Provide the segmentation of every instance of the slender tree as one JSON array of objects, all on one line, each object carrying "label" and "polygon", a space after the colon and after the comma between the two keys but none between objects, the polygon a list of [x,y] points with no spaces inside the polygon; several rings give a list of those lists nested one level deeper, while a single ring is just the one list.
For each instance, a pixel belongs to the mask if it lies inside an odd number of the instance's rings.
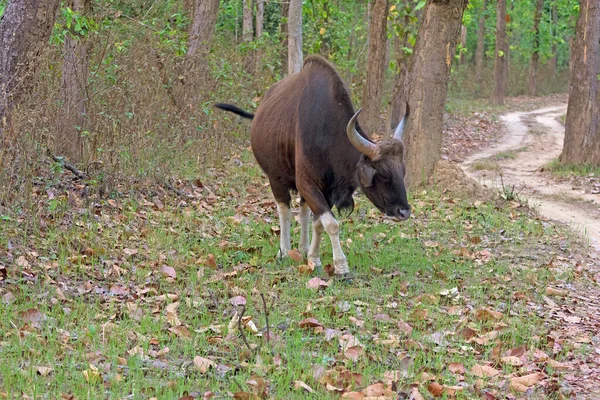
[{"label": "slender tree", "polygon": [[460,56],[459,61],[461,65],[465,63],[466,59],[467,41],[467,35],[468,31],[466,26],[462,24],[461,28],[460,37],[460,42],[461,46],[460,51]]},{"label": "slender tree", "polygon": [[504,104],[504,98],[506,91],[507,84],[506,79],[506,67],[508,51],[506,32],[506,0],[497,0],[497,12],[496,35],[495,61],[494,64],[494,87],[491,99],[493,104]]},{"label": "slender tree", "polygon": [[363,88],[363,104],[364,110],[361,121],[361,125],[365,127],[368,132],[377,132],[380,127],[380,112],[385,71],[387,44],[387,20],[389,5],[388,0],[374,0],[371,12],[371,19],[369,25],[369,44],[366,82]]},{"label": "slender tree", "polygon": [[9,0],[5,7],[4,13],[0,22],[0,138],[9,122],[9,113],[31,86],[37,65],[36,59],[47,42],[52,30],[60,1],[56,0]]},{"label": "slender tree", "polygon": [[[58,152],[74,162],[78,162],[83,159],[84,147],[82,131],[86,129],[86,95],[88,72],[88,44],[85,36],[76,31],[73,24],[70,32],[66,35],[64,45],[64,57],[62,73],[62,95],[63,103],[61,125],[62,134],[58,141]],[[71,0],[66,4],[77,14],[87,18],[91,8],[91,0]]]},{"label": "slender tree", "polygon": [[534,39],[531,60],[529,82],[529,96],[537,96],[537,78],[539,61],[540,33],[540,24],[542,16],[543,6],[544,0],[537,0],[535,13],[534,18]]},{"label": "slender tree", "polygon": [[488,0],[484,0],[480,9],[478,23],[477,42],[477,46],[475,56],[475,68],[477,85],[479,94],[481,94],[482,87],[483,73],[483,68],[485,48],[485,24],[487,4]]},{"label": "slender tree", "polygon": [[218,12],[219,4],[219,0],[194,0],[193,9],[193,18],[189,33],[187,57],[191,59],[198,57],[204,57],[209,48],[214,33]]},{"label": "slender tree", "polygon": [[265,0],[256,0],[256,7],[255,26],[256,24],[255,31],[255,35],[256,39],[258,39],[262,36],[264,20],[264,12]]},{"label": "slender tree", "polygon": [[551,34],[552,42],[552,57],[550,61],[550,76],[553,77],[557,74],[557,44],[559,39],[558,36],[558,6],[556,0],[552,2],[552,7],[551,9],[553,25],[552,23],[551,28],[552,36]]},{"label": "slender tree", "polygon": [[244,42],[248,42],[252,41],[253,35],[253,0],[243,0],[243,6],[242,29],[242,39]]},{"label": "slender tree", "polygon": [[401,113],[403,113],[406,100],[405,98],[406,80],[408,69],[408,64],[410,57],[405,50],[409,45],[409,32],[408,27],[410,22],[409,18],[407,13],[401,23],[404,28],[401,37],[394,37],[394,47],[397,70],[392,93],[392,97],[388,115],[388,121],[387,126],[389,130],[394,129],[400,121]]},{"label": "slender tree", "polygon": [[290,0],[288,19],[288,69],[289,75],[300,71],[303,64],[302,41],[302,0]]},{"label": "slender tree", "polygon": [[600,73],[600,3],[595,0],[580,0],[580,13],[576,27],[576,34],[572,48],[571,57],[572,72],[566,121],[566,126],[563,150],[559,160],[564,163],[573,164],[589,164],[600,166],[600,83],[598,77]]},{"label": "slender tree", "polygon": [[282,70],[287,72],[288,68],[288,19],[290,0],[286,0],[281,3],[281,16],[279,29],[282,40],[281,44],[282,52]]},{"label": "slender tree", "polygon": [[449,75],[457,41],[459,37],[462,19],[468,0],[429,0],[426,4],[409,68],[410,83],[408,101],[410,108],[410,116],[408,120],[405,133],[407,180],[411,186],[416,186],[429,180],[432,176],[435,163],[441,158],[442,142],[443,115],[446,98]]}]

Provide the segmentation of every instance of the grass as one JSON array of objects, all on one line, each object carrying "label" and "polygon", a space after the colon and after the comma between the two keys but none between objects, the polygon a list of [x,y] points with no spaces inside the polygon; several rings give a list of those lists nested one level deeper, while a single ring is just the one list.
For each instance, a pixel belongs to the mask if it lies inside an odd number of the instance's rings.
[{"label": "grass", "polygon": [[546,169],[555,175],[563,177],[569,177],[573,176],[580,177],[600,177],[600,167],[596,166],[588,165],[582,165],[566,164],[562,163],[557,160],[555,160],[547,165]]},{"label": "grass", "polygon": [[[384,379],[388,371],[398,371],[397,391],[408,393],[414,381],[426,395],[428,382],[421,373],[426,372],[443,385],[465,387],[455,395],[460,399],[477,398],[476,375],[450,372],[449,363],[462,363],[468,372],[476,364],[494,365],[504,375],[517,372],[517,368],[499,364],[496,353],[522,346],[551,353],[552,345],[543,334],[552,328],[542,319],[534,303],[541,302],[547,283],[561,278],[545,267],[559,251],[554,242],[566,239],[555,228],[532,217],[526,209],[510,207],[509,203],[485,203],[448,198],[438,193],[421,192],[412,196],[414,218],[402,224],[384,222],[363,196],[358,196],[355,214],[341,221],[344,245],[355,278],[351,284],[335,281],[321,291],[306,288],[310,275],[300,274],[297,262],[274,260],[278,245],[276,213],[264,179],[247,149],[240,152],[241,165],[203,177],[204,189],[184,185],[191,198],[158,188],[146,194],[134,193],[80,203],[82,192],[45,188],[34,194],[39,206],[35,214],[16,209],[5,215],[0,228],[1,260],[9,265],[7,278],[0,285],[3,310],[0,319],[0,397],[60,398],[63,394],[81,398],[176,398],[213,391],[219,399],[231,392],[246,392],[277,399],[338,398],[325,384],[360,389]],[[264,337],[245,329],[249,350],[236,328],[242,309],[231,304],[236,295],[246,298],[245,316],[250,317]],[[331,329],[354,336],[362,345],[355,360],[340,347],[339,337],[325,340]],[[300,328],[301,320],[314,317],[324,328]],[[198,355],[215,363],[207,372],[193,362]],[[266,299],[271,340],[265,343],[266,321],[261,295]],[[355,373],[359,383],[335,377],[347,369]],[[322,258],[325,265],[331,262],[330,245],[325,239]],[[299,379],[311,387],[315,394],[292,388]],[[498,391],[497,381],[485,379],[477,384]],[[403,320],[413,328],[411,333],[403,332],[397,324]],[[481,309],[501,312],[492,318]],[[518,292],[530,300],[519,300]]]},{"label": "grass", "polygon": [[497,162],[489,161],[485,160],[481,160],[479,161],[473,162],[472,167],[475,171],[480,171],[484,170],[491,171],[499,171],[500,167]]}]

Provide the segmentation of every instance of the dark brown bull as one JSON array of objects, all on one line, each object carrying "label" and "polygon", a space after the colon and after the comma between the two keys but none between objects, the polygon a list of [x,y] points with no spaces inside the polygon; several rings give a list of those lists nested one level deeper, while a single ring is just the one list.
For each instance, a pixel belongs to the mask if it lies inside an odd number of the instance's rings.
[{"label": "dark brown bull", "polygon": [[[280,256],[286,256],[290,248],[291,200],[290,191],[297,191],[301,196],[300,210],[301,236],[299,249],[315,266],[320,266],[319,247],[323,230],[328,234],[332,242],[335,274],[346,275],[349,271],[347,259],[342,250],[339,237],[339,224],[331,212],[334,205],[339,209],[353,209],[354,203],[352,196],[358,185],[370,200],[380,211],[397,220],[406,220],[410,214],[404,182],[405,169],[403,161],[404,146],[401,139],[406,116],[401,121],[391,138],[374,143],[357,126],[356,119],[360,111],[354,113],[349,91],[340,76],[331,64],[321,57],[315,55],[307,57],[300,72],[289,76],[272,86],[267,92],[255,115],[228,104],[216,104],[215,106],[253,120],[251,130],[251,145],[257,161],[268,177],[272,191],[277,202],[280,221]],[[311,210],[313,214],[313,236],[309,246],[308,228]]]}]

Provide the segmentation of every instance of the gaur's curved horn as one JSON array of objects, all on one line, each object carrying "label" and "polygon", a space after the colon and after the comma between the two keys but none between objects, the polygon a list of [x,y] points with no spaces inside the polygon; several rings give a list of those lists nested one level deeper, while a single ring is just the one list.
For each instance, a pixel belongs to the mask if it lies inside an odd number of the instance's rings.
[{"label": "gaur's curved horn", "polygon": [[350,120],[347,125],[347,135],[350,141],[355,148],[360,152],[369,158],[374,159],[377,153],[377,146],[373,143],[363,137],[356,129],[356,120],[362,109],[361,107],[354,115]]},{"label": "gaur's curved horn", "polygon": [[405,114],[399,123],[395,130],[393,134],[393,138],[398,140],[402,140],[403,135],[405,127],[406,120],[410,113],[410,109],[408,103],[406,105],[406,110]]}]

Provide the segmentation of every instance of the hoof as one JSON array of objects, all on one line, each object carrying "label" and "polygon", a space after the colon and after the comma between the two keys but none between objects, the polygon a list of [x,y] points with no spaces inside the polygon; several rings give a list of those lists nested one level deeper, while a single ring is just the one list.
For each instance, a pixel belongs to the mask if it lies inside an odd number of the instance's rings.
[{"label": "hoof", "polygon": [[345,273],[343,274],[338,274],[334,275],[334,279],[339,282],[346,284],[349,284],[353,283],[353,278],[351,274],[349,273]]}]

